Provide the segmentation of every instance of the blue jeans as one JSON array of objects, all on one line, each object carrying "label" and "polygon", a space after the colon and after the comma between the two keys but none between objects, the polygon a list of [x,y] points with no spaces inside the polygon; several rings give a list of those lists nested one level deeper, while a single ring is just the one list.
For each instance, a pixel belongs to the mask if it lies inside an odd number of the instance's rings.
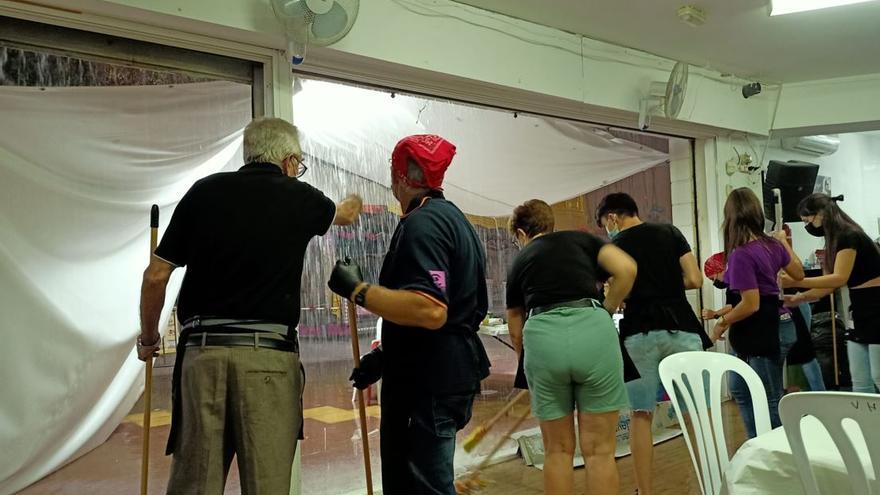
[{"label": "blue jeans", "polygon": [[852,381],[852,391],[860,393],[876,393],[880,388],[880,344],[864,344],[848,341],[847,344],[847,351]]},{"label": "blue jeans", "polygon": [[821,368],[816,358],[811,361],[801,365],[802,369],[811,391],[817,392],[826,390]]},{"label": "blue jeans", "polygon": [[665,358],[675,353],[687,351],[703,351],[702,341],[699,335],[694,333],[676,330],[655,330],[630,336],[624,340],[624,344],[639,372],[641,378],[625,383],[632,411],[647,411],[653,413],[656,407],[658,392],[661,385],[659,375],[659,363]]},{"label": "blue jeans", "polygon": [[383,495],[455,495],[453,459],[456,433],[470,421],[475,394],[437,395],[416,394],[409,388],[383,383],[381,404],[380,443]]},{"label": "blue jeans", "polygon": [[[750,357],[745,360],[759,376],[765,388],[767,395],[771,424],[773,428],[781,426],[781,422],[778,410],[778,405],[783,393],[783,366],[785,358],[797,339],[795,326],[792,320],[780,321],[779,333],[780,337],[780,355],[772,357]],[[729,373],[729,380],[730,392],[737,404],[744,422],[748,438],[755,438],[756,432],[753,404],[751,394],[745,381],[736,373]]]}]

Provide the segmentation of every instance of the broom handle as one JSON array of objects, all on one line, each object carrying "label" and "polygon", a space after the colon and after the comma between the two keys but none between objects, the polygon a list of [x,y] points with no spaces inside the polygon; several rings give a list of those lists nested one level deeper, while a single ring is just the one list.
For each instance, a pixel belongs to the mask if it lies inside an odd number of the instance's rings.
[{"label": "broom handle", "polygon": [[831,321],[833,352],[834,378],[835,382],[835,386],[839,387],[839,368],[837,350],[837,333],[836,322],[835,299],[835,291],[828,295],[830,299]]},{"label": "broom handle", "polygon": [[[141,495],[147,495],[148,486],[149,452],[150,446],[151,406],[152,371],[153,361],[152,356],[145,361],[145,379],[144,402],[143,429],[142,463],[141,476]],[[157,245],[158,233],[159,207],[155,204],[151,206],[150,221],[150,246],[149,258],[150,262]]]},{"label": "broom handle", "polygon": [[[362,442],[367,490],[367,495],[373,495],[373,488],[369,445],[365,404],[362,390],[355,389],[357,401]],[[352,351],[354,368],[359,368],[360,362],[360,356],[358,335],[356,305],[350,301],[348,303],[348,317],[352,340]]]},{"label": "broom handle", "polygon": [[508,402],[502,409],[491,418],[482,425],[483,428],[488,429],[490,428],[497,422],[507,413],[520,401],[528,394],[528,390],[522,390],[516,394],[513,399]]},{"label": "broom handle", "polygon": [[528,418],[531,412],[530,408],[526,408],[526,409],[509,430],[499,439],[476,469],[475,473],[480,471],[486,467],[491,462],[492,458],[504,445],[510,437]]}]

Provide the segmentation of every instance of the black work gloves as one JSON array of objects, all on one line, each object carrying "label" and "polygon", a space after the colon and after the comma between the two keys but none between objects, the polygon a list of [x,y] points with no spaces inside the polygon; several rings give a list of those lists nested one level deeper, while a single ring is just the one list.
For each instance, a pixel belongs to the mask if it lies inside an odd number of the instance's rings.
[{"label": "black work gloves", "polygon": [[380,346],[361,357],[359,367],[354,369],[349,379],[353,382],[353,386],[360,390],[362,390],[375,383],[382,377],[383,361],[383,352]]},{"label": "black work gloves", "polygon": [[349,258],[343,260],[337,260],[328,283],[328,287],[335,293],[349,300],[356,287],[364,281],[360,267]]}]

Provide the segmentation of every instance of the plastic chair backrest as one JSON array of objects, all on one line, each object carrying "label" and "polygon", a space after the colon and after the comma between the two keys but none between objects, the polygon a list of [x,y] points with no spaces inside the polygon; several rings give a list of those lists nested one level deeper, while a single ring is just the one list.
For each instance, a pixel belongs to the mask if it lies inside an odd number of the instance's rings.
[{"label": "plastic chair backrest", "polygon": [[850,480],[851,489],[848,493],[855,495],[872,495],[880,493],[872,489],[863,465],[852,440],[843,427],[843,419],[850,418],[858,425],[865,440],[875,476],[880,482],[880,396],[873,394],[841,392],[803,392],[786,395],[780,402],[780,415],[806,495],[820,495],[819,486],[811,467],[802,436],[801,421],[804,416],[814,416],[824,425],[841,455]]},{"label": "plastic chair backrest", "polygon": [[[659,365],[660,378],[675,407],[677,417],[683,431],[687,428],[680,404],[684,404],[689,412],[697,446],[696,454],[689,435],[685,432],[684,436],[703,495],[715,495],[721,492],[722,477],[730,462],[723,423],[721,406],[722,380],[726,372],[733,372],[741,375],[750,390],[754,410],[756,433],[761,434],[771,431],[769,410],[765,388],[756,372],[746,363],[737,357],[717,352],[680,352],[665,358]],[[708,398],[706,392],[708,383]]]}]

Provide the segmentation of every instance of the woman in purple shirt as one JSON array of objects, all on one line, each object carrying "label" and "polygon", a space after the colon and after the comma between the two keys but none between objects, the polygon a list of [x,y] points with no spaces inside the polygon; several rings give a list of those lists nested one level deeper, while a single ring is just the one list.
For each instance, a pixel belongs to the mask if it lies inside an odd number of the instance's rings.
[{"label": "woman in purple shirt", "polygon": [[[747,362],[758,373],[767,392],[772,427],[781,426],[778,411],[778,403],[782,394],[783,355],[780,344],[780,315],[784,312],[779,295],[778,273],[783,270],[794,280],[803,280],[804,272],[800,260],[793,254],[783,231],[775,238],[763,233],[764,219],[761,203],[749,188],[738,188],[729,195],[724,208],[724,240],[727,265],[724,281],[741,299],[730,312],[719,318],[713,330],[713,339],[723,339],[726,332],[730,331],[730,342],[735,354]],[[731,377],[731,393],[739,406],[749,438],[755,437],[754,419],[750,393],[740,377],[734,373]]]}]

